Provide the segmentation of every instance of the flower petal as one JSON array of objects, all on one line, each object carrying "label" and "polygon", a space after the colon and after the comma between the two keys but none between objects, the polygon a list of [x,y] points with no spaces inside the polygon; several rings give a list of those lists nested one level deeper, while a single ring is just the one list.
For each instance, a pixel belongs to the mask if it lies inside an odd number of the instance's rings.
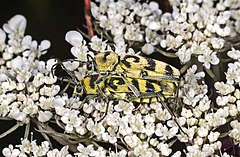
[{"label": "flower petal", "polygon": [[69,31],[65,36],[65,40],[71,44],[73,46],[77,46],[77,47],[82,45],[83,38],[81,34],[79,32],[75,31]]}]

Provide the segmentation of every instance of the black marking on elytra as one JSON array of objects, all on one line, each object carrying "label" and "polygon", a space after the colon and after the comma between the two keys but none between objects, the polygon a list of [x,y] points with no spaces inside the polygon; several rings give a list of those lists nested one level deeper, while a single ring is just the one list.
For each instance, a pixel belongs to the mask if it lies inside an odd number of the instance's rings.
[{"label": "black marking on elytra", "polygon": [[145,69],[154,71],[156,68],[156,64],[155,60],[154,60],[150,58],[144,58],[146,59],[148,63],[147,62],[148,65],[143,67],[145,68]]},{"label": "black marking on elytra", "polygon": [[146,92],[154,92],[155,90],[153,85],[151,85],[153,84],[148,81],[146,81]]},{"label": "black marking on elytra", "polygon": [[107,56],[111,55],[110,54],[110,52],[108,50],[106,53],[105,51],[103,58],[102,57],[102,62],[107,62]]},{"label": "black marking on elytra", "polygon": [[150,105],[151,104],[153,100],[154,97],[151,97],[149,100]]},{"label": "black marking on elytra", "polygon": [[133,87],[134,85],[139,91],[139,84],[137,80],[136,79],[132,79],[131,84],[132,82]]},{"label": "black marking on elytra", "polygon": [[125,81],[121,78],[116,79],[118,80],[118,83],[116,84],[121,85],[125,84]]},{"label": "black marking on elytra", "polygon": [[173,69],[168,65],[166,65],[165,70],[167,75],[172,75],[173,73]]},{"label": "black marking on elytra", "polygon": [[125,84],[124,80],[122,78],[112,77],[111,77],[109,81],[109,85],[112,89],[117,90],[118,86],[118,85],[122,85]]},{"label": "black marking on elytra", "polygon": [[139,57],[132,55],[125,55],[123,59],[122,58],[122,63],[128,68],[132,67],[131,66],[131,63],[127,61],[127,59],[132,58],[134,59],[133,62],[138,63],[139,63],[140,59]]},{"label": "black marking on elytra", "polygon": [[98,79],[99,75],[97,74],[95,75],[91,75],[89,84],[91,88],[94,88],[95,86],[96,80]]},{"label": "black marking on elytra", "polygon": [[140,72],[140,76],[143,78],[147,76],[148,76],[148,72],[143,70]]},{"label": "black marking on elytra", "polygon": [[112,71],[115,71],[120,62],[120,56],[118,56],[118,58],[117,62],[114,66]]}]

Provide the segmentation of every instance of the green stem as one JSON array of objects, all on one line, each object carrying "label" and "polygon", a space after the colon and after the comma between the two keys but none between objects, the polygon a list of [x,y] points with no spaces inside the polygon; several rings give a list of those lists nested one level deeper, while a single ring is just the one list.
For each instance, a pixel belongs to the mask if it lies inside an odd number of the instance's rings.
[{"label": "green stem", "polygon": [[160,49],[155,47],[155,50],[164,56],[171,58],[177,58],[176,54],[174,53],[166,52]]},{"label": "green stem", "polygon": [[[46,133],[47,134],[43,136],[45,137],[50,136],[59,143],[64,146],[68,145],[69,146],[69,150],[71,150],[73,152],[77,152],[77,146],[73,144],[72,144],[61,134],[62,135],[58,135],[61,133],[58,133],[53,129],[49,126],[44,123],[41,123],[36,120],[33,120],[34,123],[38,126],[40,134],[42,131],[42,133]],[[49,139],[48,137],[47,139]]]},{"label": "green stem", "polygon": [[29,135],[30,129],[30,123],[26,124],[24,136],[24,139],[27,139]]},{"label": "green stem", "polygon": [[19,129],[17,128],[21,125],[17,122],[18,123],[11,128],[5,132],[0,135],[0,138],[2,138],[13,132],[17,129]]},{"label": "green stem", "polygon": [[212,71],[211,69],[208,69],[204,67],[204,69],[207,73],[214,81],[215,83],[218,79],[216,77],[216,76]]},{"label": "green stem", "polygon": [[192,59],[183,66],[180,70],[180,74],[182,74],[186,72],[189,67],[193,65],[194,59],[193,57]]}]

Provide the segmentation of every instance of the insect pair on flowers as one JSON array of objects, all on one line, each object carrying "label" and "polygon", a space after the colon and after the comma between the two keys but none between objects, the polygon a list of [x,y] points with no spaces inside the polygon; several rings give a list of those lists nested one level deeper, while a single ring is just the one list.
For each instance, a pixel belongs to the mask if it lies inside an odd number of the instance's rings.
[{"label": "insect pair on flowers", "polygon": [[[125,54],[120,56],[119,57],[117,53],[109,51],[104,52],[97,53],[93,58],[91,55],[87,55],[87,61],[85,62],[79,61],[81,66],[86,65],[88,71],[86,75],[83,79],[78,82],[75,81],[74,90],[74,95],[81,97],[86,96],[84,100],[85,101],[90,97],[94,96],[103,98],[106,100],[118,100],[116,99],[124,100],[128,102],[134,102],[139,104],[144,103],[160,102],[169,112],[176,122],[176,117],[168,106],[166,102],[169,98],[175,98],[177,95],[178,87],[180,76],[179,70],[172,66],[164,62],[144,57],[134,54]],[[60,65],[68,72],[68,74],[74,77],[71,73],[67,71],[63,64]],[[101,119],[105,117],[108,111],[108,106],[107,104],[105,115]]]}]

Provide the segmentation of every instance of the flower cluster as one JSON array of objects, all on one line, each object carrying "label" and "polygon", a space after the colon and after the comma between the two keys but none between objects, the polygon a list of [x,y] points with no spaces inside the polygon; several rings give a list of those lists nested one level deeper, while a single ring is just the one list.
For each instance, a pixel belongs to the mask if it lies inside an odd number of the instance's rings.
[{"label": "flower cluster", "polygon": [[142,49],[141,49],[145,54],[150,54],[154,51],[154,47],[158,45],[161,39],[161,38],[157,31],[162,29],[162,23],[159,19],[162,13],[162,12],[159,8],[158,4],[155,2],[145,3],[141,4],[141,3],[134,0],[123,0],[115,2],[114,0],[102,0],[99,5],[92,3],[92,13],[93,17],[97,20],[97,26],[105,30],[107,37],[111,32],[113,42],[116,43],[116,53],[120,53],[126,51],[126,47],[129,46],[135,42],[141,45]]},{"label": "flower cluster", "polygon": [[[136,156],[169,156],[176,157],[185,156],[189,157],[202,156],[229,157],[236,152],[229,152],[223,143],[225,139],[231,139],[234,146],[240,143],[239,133],[240,125],[237,119],[240,112],[240,51],[234,46],[240,43],[236,37],[240,32],[239,15],[240,3],[232,0],[210,1],[171,0],[173,13],[163,13],[156,2],[142,3],[131,0],[103,0],[92,4],[92,13],[95,20],[96,32],[103,31],[102,37],[93,36],[88,43],[78,31],[70,31],[66,33],[65,40],[72,45],[71,52],[74,58],[58,63],[70,76],[66,81],[75,87],[73,95],[69,96],[65,93],[59,94],[60,88],[57,82],[57,78],[50,75],[52,66],[56,63],[53,59],[46,62],[40,60],[41,55],[45,54],[50,45],[49,41],[45,40],[38,45],[36,41],[32,41],[31,36],[24,36],[26,20],[22,15],[16,15],[0,30],[0,117],[8,117],[24,123],[35,122],[40,132],[68,145],[59,150],[55,149],[50,150],[50,142],[44,141],[41,145],[37,145],[36,141],[22,140],[22,144],[15,147],[11,145],[2,151],[5,156],[25,156],[29,155],[38,156],[109,156],[113,157]],[[180,63],[185,64],[180,70],[182,78],[179,82],[173,79],[164,78],[158,82],[163,92],[172,92],[166,87],[179,88],[176,99],[160,97],[159,101],[139,104],[135,102],[111,98],[117,94],[125,98],[125,92],[113,93],[103,93],[108,90],[105,84],[112,75],[119,76],[115,71],[98,72],[98,65],[88,64],[95,61],[95,55],[99,52],[114,52],[121,57],[127,54],[138,55],[142,52],[149,55],[155,51],[160,52],[164,55],[170,57],[177,56]],[[89,95],[85,92],[90,89],[81,90],[88,84],[92,87],[94,91],[100,93]],[[61,129],[55,130],[48,125],[50,119],[55,120],[55,124]],[[182,149],[175,146],[179,144],[185,144]],[[156,72],[148,67],[139,68],[148,68],[148,72]],[[100,86],[104,86],[106,91],[99,90]],[[145,80],[141,70],[140,79]],[[77,95],[79,90],[86,93]],[[95,85],[102,80],[106,80],[101,84]],[[102,78],[93,77],[104,74]],[[91,82],[85,78],[94,78]],[[147,93],[150,98],[155,97]],[[68,148],[73,154],[68,153]]]},{"label": "flower cluster", "polygon": [[45,141],[40,144],[42,145],[38,145],[36,141],[30,141],[27,139],[23,139],[21,142],[21,144],[16,146],[16,148],[15,149],[13,145],[9,145],[8,148],[4,148],[2,151],[3,155],[6,157],[21,157],[34,156],[41,157],[39,156],[54,157],[58,157],[56,156],[65,157],[72,157],[72,156],[68,151],[68,146],[64,146],[61,150],[55,149],[52,150],[51,151],[49,142]]},{"label": "flower cluster", "polygon": [[[133,0],[129,1],[125,0],[120,0],[116,2],[113,0],[105,0],[100,2],[99,6],[92,2],[92,14],[96,21],[97,25],[104,29],[104,32],[111,33],[113,40],[116,44],[117,47],[131,47],[133,44],[136,48],[141,47],[142,52],[149,54],[153,53],[155,51],[159,52],[166,56],[174,56],[170,53],[161,51],[160,49],[171,50],[175,51],[175,54],[184,65],[192,59],[201,62],[205,68],[210,69],[211,65],[217,65],[219,62],[218,51],[223,48],[226,42],[223,38],[236,36],[240,29],[239,20],[239,10],[240,4],[236,2],[236,4],[230,0],[225,0],[216,4],[212,1],[170,1],[173,5],[173,9],[172,13],[163,13],[156,2],[144,3],[136,2]],[[116,51],[118,54],[118,49]]]},{"label": "flower cluster", "polygon": [[59,85],[53,85],[57,80],[57,78],[50,75],[52,65],[55,63],[53,59],[46,62],[39,60],[41,56],[47,53],[47,49],[50,47],[50,43],[48,40],[44,40],[38,45],[37,41],[33,40],[31,36],[27,35],[24,35],[26,26],[26,19],[21,15],[17,15],[12,18],[7,23],[3,25],[3,29],[0,29],[1,48],[0,55],[0,109],[0,113],[1,117],[6,117],[11,118],[24,123],[29,123],[30,119],[35,117],[41,122],[45,122],[51,119],[53,114],[49,111],[53,108],[53,102],[54,96],[58,93],[60,89]]}]

